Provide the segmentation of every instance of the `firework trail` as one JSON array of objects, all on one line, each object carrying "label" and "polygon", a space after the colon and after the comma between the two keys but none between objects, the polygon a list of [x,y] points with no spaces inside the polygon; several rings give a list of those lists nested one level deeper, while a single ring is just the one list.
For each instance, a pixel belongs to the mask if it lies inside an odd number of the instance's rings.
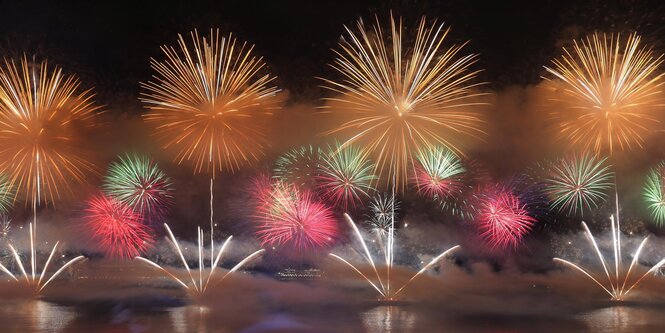
[{"label": "firework trail", "polygon": [[644,183],[643,197],[650,211],[655,223],[659,226],[662,226],[665,222],[665,162],[661,162],[659,165],[651,169],[647,175],[645,185]]},{"label": "firework trail", "polygon": [[653,266],[645,273],[635,280],[631,279],[631,274],[637,266],[641,252],[649,237],[645,237],[636,250],[627,271],[622,262],[621,235],[619,213],[618,195],[616,195],[616,215],[610,215],[612,235],[612,239],[614,258],[614,270],[611,265],[601,252],[599,246],[585,222],[581,222],[587,237],[596,253],[603,268],[607,281],[599,281],[605,279],[595,277],[589,270],[567,260],[559,258],[554,258],[554,261],[562,263],[575,269],[583,274],[590,279],[610,295],[611,299],[615,301],[622,301],[642,280],[662,267],[665,263],[665,259],[663,259]]},{"label": "firework trail", "polygon": [[203,230],[199,227],[197,228],[198,246],[198,272],[194,271],[196,268],[190,267],[181,249],[181,247],[167,224],[163,224],[168,234],[168,239],[181,260],[182,263],[187,272],[189,279],[181,279],[163,267],[151,260],[138,256],[134,258],[143,262],[154,268],[159,270],[172,279],[188,291],[197,296],[204,296],[209,287],[216,287],[231,274],[243,267],[243,266],[259,257],[265,250],[261,249],[254,252],[242,260],[232,268],[223,274],[221,278],[214,278],[216,271],[227,248],[228,248],[233,236],[228,237],[212,260],[210,268],[208,272],[203,259],[204,243]]},{"label": "firework trail", "polygon": [[585,153],[561,159],[551,164],[548,168],[544,186],[544,190],[551,202],[551,207],[560,211],[572,214],[582,213],[594,209],[607,200],[607,191],[613,187],[613,176],[606,158],[601,158]]},{"label": "firework trail", "polygon": [[321,193],[324,201],[331,202],[335,207],[340,207],[345,211],[349,208],[353,208],[365,198],[369,197],[370,193],[373,189],[372,184],[377,178],[373,173],[374,165],[366,156],[361,148],[351,145],[344,147],[339,145],[329,146],[326,155],[322,158],[319,175],[317,178],[317,189]]},{"label": "firework trail", "polygon": [[141,215],[133,210],[130,206],[117,199],[108,197],[103,195],[98,195],[88,201],[86,211],[86,224],[93,237],[103,249],[108,256],[123,258],[132,258],[144,252],[150,247],[153,242],[149,227],[144,224]]},{"label": "firework trail", "polygon": [[331,209],[322,203],[315,200],[311,192],[299,190],[296,186],[277,181],[266,190],[260,191],[257,196],[257,212],[255,216],[258,222],[257,234],[263,246],[271,246],[275,247],[287,245],[300,251],[323,248],[332,245],[337,237],[338,227]]},{"label": "firework trail", "polygon": [[119,161],[113,162],[109,167],[103,188],[106,195],[114,198],[125,205],[130,207],[145,219],[151,219],[162,220],[168,212],[168,207],[172,204],[173,188],[172,182],[160,168],[155,161],[144,155],[127,155],[119,157]]},{"label": "firework trail", "polygon": [[366,27],[361,19],[357,24],[357,32],[346,27],[346,35],[342,38],[336,51],[337,58],[331,66],[342,78],[338,81],[323,79],[325,87],[338,95],[329,99],[335,112],[354,117],[326,134],[339,134],[347,137],[342,145],[357,144],[375,156],[377,173],[381,179],[394,180],[402,190],[407,180],[407,173],[414,163],[413,153],[432,146],[441,145],[458,151],[463,138],[477,136],[483,133],[481,129],[482,122],[472,106],[482,104],[473,100],[480,95],[472,91],[481,84],[472,83],[478,72],[470,69],[477,59],[475,55],[461,55],[463,45],[444,46],[449,29],[444,29],[443,25],[435,23],[429,27],[423,17],[415,32],[413,43],[408,42],[411,38],[403,27],[401,19],[395,20],[391,15],[390,28],[387,32],[380,24],[378,18],[373,28]]},{"label": "firework trail", "polygon": [[645,138],[659,123],[654,114],[662,108],[664,100],[662,94],[663,74],[659,70],[664,57],[655,55],[652,49],[641,45],[641,38],[636,34],[627,35],[596,33],[582,40],[575,41],[571,50],[564,48],[562,57],[552,61],[552,67],[544,67],[551,76],[545,78],[547,87],[554,92],[552,119],[557,123],[558,137],[584,150],[592,150],[598,153],[606,149],[610,154],[616,150],[625,150],[643,146]]},{"label": "firework trail", "polygon": [[391,225],[392,227],[393,215],[397,220],[399,211],[401,205],[399,201],[389,194],[379,193],[372,198],[369,204],[370,213],[367,217],[366,225],[372,233],[376,235],[379,240],[382,244],[386,239],[390,231]]}]

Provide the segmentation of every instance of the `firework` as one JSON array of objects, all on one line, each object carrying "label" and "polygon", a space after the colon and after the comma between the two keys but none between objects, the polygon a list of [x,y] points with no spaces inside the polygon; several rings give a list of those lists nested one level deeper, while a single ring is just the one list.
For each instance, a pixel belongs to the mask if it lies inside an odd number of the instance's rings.
[{"label": "firework", "polygon": [[267,198],[262,198],[264,203],[257,207],[258,212],[255,216],[258,221],[257,234],[263,246],[278,246],[287,245],[302,251],[310,249],[315,249],[332,245],[338,233],[338,228],[331,209],[322,203],[316,201],[310,191],[301,191],[292,185],[277,182],[267,194]]},{"label": "firework", "polygon": [[311,189],[315,187],[317,177],[321,163],[323,152],[320,148],[309,145],[292,149],[279,157],[275,163],[273,179],[274,178],[284,182],[294,184],[303,189]]},{"label": "firework", "polygon": [[184,281],[155,262],[140,256],[134,258],[139,260],[159,270],[165,274],[187,290],[199,296],[203,296],[210,285],[211,281],[215,281],[213,286],[216,286],[233,273],[242,267],[246,264],[259,257],[265,250],[261,249],[254,252],[242,260],[232,268],[222,275],[220,279],[214,280],[215,273],[225,252],[228,247],[233,236],[229,236],[223,244],[217,254],[211,260],[211,265],[206,275],[205,263],[203,259],[204,246],[203,241],[203,230],[199,227],[197,228],[198,246],[198,272],[193,272],[186,260],[179,244],[167,224],[163,224],[168,234],[168,240],[178,254],[181,261],[188,274],[189,279],[191,283]]},{"label": "firework", "polygon": [[104,189],[105,193],[131,208],[145,218],[154,218],[158,220],[162,219],[166,215],[168,207],[172,202],[172,182],[159,167],[156,162],[144,155],[126,155],[119,158],[119,162],[113,162],[110,166],[105,180]]},{"label": "firework", "polygon": [[260,125],[259,117],[269,113],[275,106],[274,96],[278,90],[270,85],[275,77],[259,74],[266,68],[262,58],[253,55],[253,46],[238,42],[232,35],[225,37],[218,31],[211,30],[208,37],[200,37],[197,31],[191,33],[191,44],[180,34],[178,42],[179,49],[169,46],[161,47],[166,60],[151,60],[151,66],[156,73],[153,81],[141,85],[144,90],[141,99],[149,110],[143,119],[156,127],[156,135],[164,141],[163,148],[175,151],[177,164],[187,161],[193,164],[195,172],[211,172],[214,177],[215,171],[232,171],[259,159],[266,143],[264,137],[265,129]]},{"label": "firework", "polygon": [[575,214],[579,211],[582,215],[585,210],[595,209],[607,199],[607,190],[613,187],[612,180],[613,175],[607,162],[606,158],[600,158],[587,154],[581,154],[566,159],[562,159],[557,163],[551,165],[548,169],[548,174],[545,184],[545,192],[551,201],[551,206],[560,211],[566,211],[570,214]]},{"label": "firework", "polygon": [[571,262],[560,258],[554,258],[555,262],[560,262],[569,266],[579,271],[589,278],[610,295],[611,299],[617,301],[621,301],[645,278],[656,271],[665,264],[664,258],[637,279],[632,282],[631,275],[638,263],[640,254],[649,237],[645,237],[638,247],[627,270],[625,270],[622,263],[621,236],[618,199],[618,194],[616,197],[616,215],[610,216],[614,257],[614,272],[601,252],[598,244],[586,224],[582,221],[582,225],[587,236],[599,259],[607,278],[607,283],[600,282],[589,270]]},{"label": "firework", "polygon": [[378,194],[372,198],[369,205],[370,211],[367,222],[367,226],[379,239],[381,243],[388,235],[392,226],[393,218],[398,219],[397,213],[400,208],[400,203],[392,195],[386,194]]},{"label": "firework", "polygon": [[491,248],[504,248],[517,247],[523,238],[531,229],[536,220],[528,214],[525,204],[521,202],[519,198],[508,189],[497,187],[486,190],[478,196],[476,223],[479,230],[479,234]]},{"label": "firework", "polygon": [[82,130],[94,125],[98,109],[93,102],[93,95],[89,90],[81,91],[78,79],[73,76],[65,76],[60,68],[50,68],[46,61],[39,63],[30,63],[26,57],[17,63],[11,60],[4,59],[4,65],[0,67],[0,171],[6,175],[10,186],[30,200],[35,207],[39,201],[52,203],[64,192],[71,192],[71,184],[84,182],[86,174],[95,170],[86,152],[84,143],[90,140],[82,140]]},{"label": "firework", "polygon": [[345,217],[361,245],[363,249],[362,253],[365,260],[369,263],[373,270],[375,276],[369,277],[363,273],[354,265],[347,260],[336,254],[330,253],[331,257],[345,264],[357,273],[380,294],[381,298],[385,300],[396,300],[399,296],[401,292],[426,271],[449,254],[459,249],[459,245],[454,246],[435,257],[428,263],[424,266],[408,280],[398,288],[391,287],[391,277],[390,273],[392,264],[393,246],[395,245],[391,242],[386,243],[390,246],[384,253],[386,268],[386,274],[381,274],[378,269],[366,243],[356,225],[348,214],[344,214]]},{"label": "firework", "polygon": [[660,226],[665,222],[665,162],[661,162],[659,165],[649,171],[644,188],[643,196],[653,217],[656,224]]},{"label": "firework", "polygon": [[330,131],[330,134],[349,135],[344,145],[357,143],[376,156],[376,170],[382,179],[393,179],[402,188],[406,181],[407,170],[413,163],[412,154],[424,148],[440,144],[458,151],[462,138],[482,134],[481,121],[471,106],[478,104],[473,99],[480,95],[472,92],[479,85],[472,83],[478,72],[470,69],[477,59],[475,55],[461,55],[463,45],[443,46],[449,30],[436,23],[429,27],[424,16],[420,21],[412,43],[407,42],[410,38],[403,28],[401,18],[397,21],[391,16],[390,31],[385,31],[378,22],[371,28],[367,28],[362,20],[358,21],[356,32],[346,27],[347,35],[340,41],[335,62],[330,66],[342,76],[340,82],[324,79],[325,87],[340,95],[330,99],[339,110],[353,116],[353,119]]},{"label": "firework", "polygon": [[14,190],[15,187],[10,183],[9,179],[10,178],[3,174],[0,174],[0,214],[7,214],[10,208],[13,204],[16,194]]},{"label": "firework", "polygon": [[11,230],[11,221],[12,221],[9,215],[5,214],[0,214],[0,239],[5,239],[9,234]]},{"label": "firework", "polygon": [[355,207],[357,203],[361,202],[363,198],[368,197],[372,189],[371,183],[378,178],[373,174],[374,166],[366,157],[362,150],[355,146],[351,146],[341,147],[339,145],[329,147],[328,152],[322,160],[320,171],[320,175],[317,177],[318,189],[323,195],[323,200],[330,201],[336,206],[346,210],[350,207]]},{"label": "firework", "polygon": [[558,123],[558,136],[572,145],[598,152],[606,149],[611,153],[616,149],[622,150],[643,146],[644,136],[650,133],[658,123],[653,113],[659,111],[663,103],[661,88],[663,81],[663,73],[658,72],[664,57],[655,55],[651,48],[642,46],[640,36],[632,34],[625,38],[620,35],[596,33],[582,40],[574,42],[572,50],[565,49],[561,58],[553,60],[552,67],[544,67],[552,78],[545,78],[555,94],[554,102],[562,104],[553,107],[552,119]]},{"label": "firework", "polygon": [[128,205],[114,198],[110,198],[103,195],[99,195],[89,200],[86,212],[86,224],[95,239],[109,256],[123,258],[132,258],[147,250],[153,241],[148,228],[143,222],[141,215],[137,213]]},{"label": "firework", "polygon": [[37,255],[35,247],[36,237],[34,226],[31,222],[29,225],[30,247],[30,265],[31,273],[27,272],[25,267],[18,252],[12,244],[8,245],[16,264],[17,264],[22,275],[18,277],[12,273],[4,265],[0,263],[0,270],[17,282],[20,282],[19,278],[23,277],[28,285],[34,288],[35,293],[38,294],[42,292],[46,287],[66,269],[72,265],[85,259],[85,256],[78,256],[68,261],[57,270],[47,279],[47,275],[48,269],[60,242],[56,242],[52,249],[48,258],[44,264],[41,274],[38,274],[37,269]]},{"label": "firework", "polygon": [[461,176],[466,171],[459,158],[453,152],[442,147],[429,147],[418,152],[417,157],[418,162],[412,180],[421,195],[425,196],[434,200],[444,200],[451,197],[460,192],[463,186]]}]

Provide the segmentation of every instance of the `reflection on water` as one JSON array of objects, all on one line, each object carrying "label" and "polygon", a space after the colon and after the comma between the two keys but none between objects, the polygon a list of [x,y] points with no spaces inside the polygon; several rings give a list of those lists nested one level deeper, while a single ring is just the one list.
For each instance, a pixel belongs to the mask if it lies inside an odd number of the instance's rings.
[{"label": "reflection on water", "polygon": [[437,307],[405,306],[379,306],[371,308],[355,309],[349,307],[294,309],[282,309],[253,314],[248,314],[241,309],[223,311],[197,306],[184,306],[169,308],[132,307],[112,303],[83,305],[74,307],[64,306],[37,300],[0,301],[0,332],[172,332],[183,333],[236,332],[251,333],[274,332],[338,332],[395,333],[482,332],[486,333],[497,332],[519,333],[524,332],[665,332],[665,319],[661,314],[663,308],[638,306],[618,306],[599,309],[575,316],[531,316],[487,314],[464,314],[452,315]]},{"label": "reflection on water", "polygon": [[380,306],[372,309],[361,314],[362,321],[367,332],[383,332],[390,333],[395,332],[406,333],[415,332],[414,329],[418,314],[408,307],[400,306]]}]

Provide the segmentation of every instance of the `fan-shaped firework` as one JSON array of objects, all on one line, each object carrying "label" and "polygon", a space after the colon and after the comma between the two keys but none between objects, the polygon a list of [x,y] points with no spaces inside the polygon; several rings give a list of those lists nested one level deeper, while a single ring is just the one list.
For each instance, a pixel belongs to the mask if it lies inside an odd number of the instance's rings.
[{"label": "fan-shaped firework", "polygon": [[551,206],[561,211],[566,211],[570,214],[574,214],[578,212],[582,213],[586,210],[590,210],[595,208],[607,199],[607,190],[613,186],[612,181],[612,174],[605,158],[600,158],[587,154],[581,154],[564,159],[560,159],[557,163],[553,163],[547,170],[548,174],[545,183],[545,191],[551,202]]},{"label": "fan-shaped firework", "polygon": [[400,208],[400,202],[391,195],[387,194],[376,194],[369,203],[370,213],[368,217],[367,224],[370,230],[377,235],[384,238],[388,236],[392,224],[393,218],[398,219],[397,213]]},{"label": "fan-shaped firework", "polygon": [[133,211],[131,207],[114,198],[110,198],[103,195],[99,195],[89,200],[86,212],[86,224],[93,236],[99,243],[108,256],[123,258],[132,258],[147,250],[153,241],[148,227],[144,225],[141,216],[137,213]]},{"label": "fan-shaped firework", "polygon": [[520,202],[519,198],[508,190],[498,187],[483,191],[485,192],[478,196],[476,223],[478,226],[480,235],[487,243],[492,248],[512,248],[517,247],[523,238],[531,229],[536,220],[529,215],[524,204]]},{"label": "fan-shaped firework", "polygon": [[558,123],[557,130],[560,138],[584,149],[591,149],[597,152],[606,149],[611,153],[617,149],[623,150],[643,146],[644,138],[659,123],[653,114],[662,107],[664,100],[662,94],[663,74],[658,71],[664,57],[655,55],[652,49],[642,46],[638,35],[632,34],[624,38],[620,35],[596,33],[582,40],[575,41],[571,52],[564,48],[564,55],[559,59],[553,60],[553,67],[544,67],[553,77],[547,79],[555,94],[554,100],[562,105],[554,105],[552,117]]},{"label": "fan-shaped firework", "polygon": [[191,32],[191,43],[186,43],[184,36],[179,36],[178,49],[168,46],[161,47],[165,57],[164,61],[152,60],[151,65],[155,72],[154,81],[142,84],[144,91],[141,99],[149,109],[144,119],[156,127],[156,134],[164,141],[164,148],[171,149],[177,154],[175,160],[179,163],[186,161],[193,163],[195,172],[210,171],[214,176],[216,169],[233,171],[243,165],[257,160],[262,155],[265,144],[264,136],[265,130],[257,117],[266,114],[275,106],[273,97],[278,90],[270,85],[274,77],[259,74],[266,67],[262,59],[253,55],[253,46],[238,42],[232,35],[225,37],[212,29],[208,37],[200,37],[197,31]]},{"label": "fan-shaped firework", "polygon": [[318,190],[322,193],[322,197],[327,201],[331,201],[335,206],[341,207],[345,210],[349,207],[353,207],[367,197],[372,189],[372,182],[378,178],[373,174],[374,166],[367,158],[362,149],[355,146],[340,147],[339,145],[329,147],[328,152],[322,160],[321,164],[320,173],[317,178]]},{"label": "fan-shaped firework", "polygon": [[113,162],[110,166],[105,180],[104,189],[107,195],[112,197],[129,206],[145,218],[154,218],[159,220],[164,217],[167,212],[168,207],[172,201],[172,182],[160,168],[156,162],[146,156],[133,154],[119,157],[119,161]]},{"label": "fan-shaped firework", "polygon": [[647,176],[644,188],[644,197],[655,223],[659,225],[659,226],[665,224],[665,162],[662,162],[650,171]]},{"label": "fan-shaped firework", "polygon": [[439,146],[435,147],[429,147],[418,152],[417,157],[418,162],[415,169],[412,181],[417,188],[419,193],[434,200],[442,200],[459,192],[463,186],[461,176],[466,171],[459,158],[451,151],[442,147]]},{"label": "fan-shaped firework", "polygon": [[40,63],[30,63],[24,56],[19,63],[9,60],[4,60],[4,66],[0,66],[0,171],[8,176],[10,186],[30,199],[34,205],[39,202],[52,202],[64,192],[70,192],[72,183],[83,182],[87,173],[94,169],[86,153],[82,136],[82,130],[93,125],[98,108],[92,101],[93,95],[89,90],[81,91],[78,79],[73,76],[65,76],[60,68],[51,69],[45,61]]},{"label": "fan-shaped firework", "polygon": [[319,170],[323,153],[320,148],[309,145],[292,149],[279,157],[275,162],[274,173],[273,177],[281,181],[296,185],[302,189],[312,189],[315,185],[316,180]]},{"label": "fan-shaped firework", "polygon": [[264,204],[258,206],[256,217],[258,221],[257,234],[263,246],[279,246],[287,245],[300,250],[316,249],[332,245],[336,238],[338,231],[338,227],[331,210],[322,203],[316,201],[309,191],[300,191],[294,186],[279,182],[272,187]]},{"label": "fan-shaped firework", "polygon": [[481,121],[473,109],[475,94],[473,90],[477,85],[472,82],[478,72],[469,69],[476,61],[476,55],[459,55],[464,45],[443,46],[449,30],[436,23],[429,27],[423,17],[412,37],[407,37],[401,21],[391,17],[390,31],[385,31],[378,22],[371,28],[366,27],[362,20],[358,21],[356,33],[347,27],[347,35],[340,41],[335,62],[331,66],[342,76],[339,81],[325,80],[325,87],[340,95],[330,99],[336,108],[354,117],[330,132],[349,136],[344,144],[357,143],[376,156],[378,175],[394,181],[402,188],[406,182],[408,169],[413,163],[413,153],[427,147],[439,144],[458,150],[462,139],[466,137],[481,134]]}]

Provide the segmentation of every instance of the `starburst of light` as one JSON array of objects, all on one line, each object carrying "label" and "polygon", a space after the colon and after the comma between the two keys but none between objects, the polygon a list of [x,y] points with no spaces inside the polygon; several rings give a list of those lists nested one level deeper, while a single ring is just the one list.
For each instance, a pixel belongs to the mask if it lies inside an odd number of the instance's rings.
[{"label": "starburst of light", "polygon": [[354,207],[362,201],[362,199],[369,197],[370,193],[373,189],[372,183],[378,178],[373,172],[375,166],[367,157],[363,150],[359,147],[351,145],[344,147],[336,145],[328,147],[328,151],[322,160],[320,169],[320,173],[316,180],[318,184],[317,188],[322,194],[323,200],[331,202],[335,206],[340,207],[346,210],[350,207]]}]

